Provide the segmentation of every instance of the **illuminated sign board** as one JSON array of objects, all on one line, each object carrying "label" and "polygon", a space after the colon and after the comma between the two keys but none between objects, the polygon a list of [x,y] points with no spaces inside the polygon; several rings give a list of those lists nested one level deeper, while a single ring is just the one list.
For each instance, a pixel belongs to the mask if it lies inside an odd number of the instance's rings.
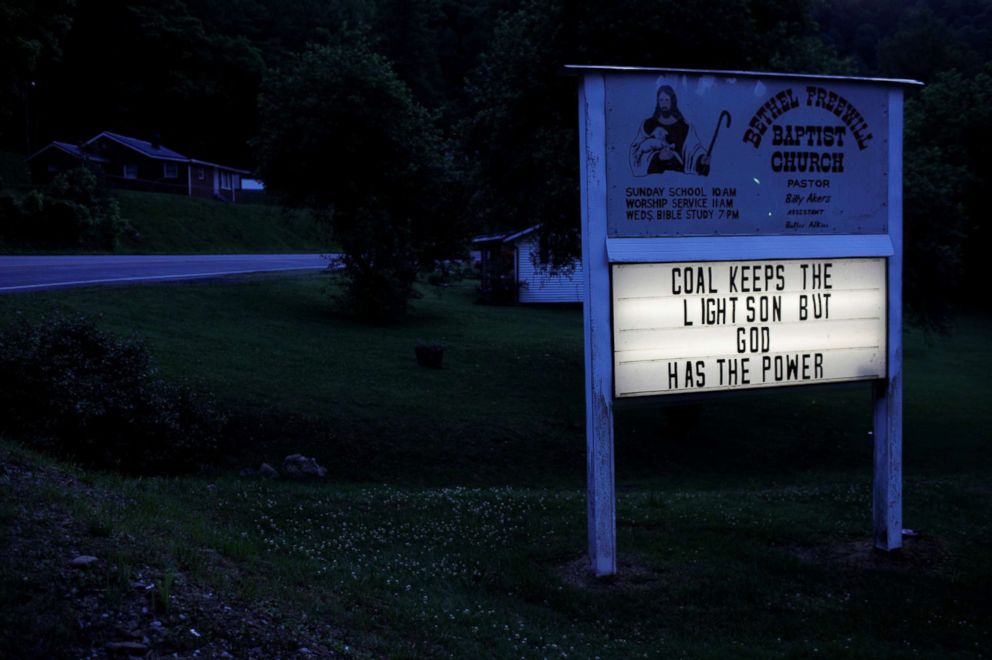
[{"label": "illuminated sign board", "polygon": [[884,258],[787,260],[612,264],[613,329],[615,394],[618,398],[706,391],[727,390],[884,378],[886,366],[886,271]]}]

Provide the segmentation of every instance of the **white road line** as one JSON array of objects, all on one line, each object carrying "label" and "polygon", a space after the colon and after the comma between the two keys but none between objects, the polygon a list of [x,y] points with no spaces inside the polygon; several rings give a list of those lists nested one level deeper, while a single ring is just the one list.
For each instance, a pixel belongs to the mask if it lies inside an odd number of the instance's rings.
[{"label": "white road line", "polygon": [[318,270],[325,267],[311,266],[293,266],[289,267],[273,268],[231,271],[225,271],[148,276],[125,277],[115,278],[54,282],[35,284],[0,287],[0,291],[7,291],[66,286],[120,282],[177,279],[190,279],[217,276],[295,270]]}]

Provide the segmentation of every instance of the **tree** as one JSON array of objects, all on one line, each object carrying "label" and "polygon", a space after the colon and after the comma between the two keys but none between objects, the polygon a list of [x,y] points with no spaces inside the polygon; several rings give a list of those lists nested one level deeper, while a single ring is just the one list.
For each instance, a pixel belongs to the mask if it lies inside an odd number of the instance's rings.
[{"label": "tree", "polygon": [[814,29],[807,4],[798,0],[686,0],[676,3],[632,0],[614,5],[587,1],[527,0],[516,10],[501,15],[488,48],[467,81],[470,113],[461,126],[460,136],[473,191],[470,208],[482,231],[517,229],[540,223],[543,243],[550,247],[549,256],[552,267],[567,266],[579,253],[579,213],[578,130],[575,81],[561,76],[562,65],[569,63],[736,69],[763,67],[799,43],[810,56],[830,50],[822,44],[799,40]]},{"label": "tree", "polygon": [[[956,71],[941,73],[921,91],[906,101],[904,209],[906,233],[906,286],[908,307],[916,320],[941,330],[948,328],[952,304],[983,301],[982,280],[989,248],[988,232],[981,222],[990,172],[986,154],[992,142],[989,126],[992,121],[992,65],[987,65],[986,72],[974,77],[965,76]],[[969,301],[962,291],[972,294]]]},{"label": "tree", "polygon": [[454,187],[442,141],[431,114],[415,101],[408,87],[398,78],[387,58],[372,51],[363,35],[353,35],[329,45],[311,45],[291,61],[285,69],[273,72],[265,81],[259,102],[260,134],[254,142],[261,176],[269,189],[293,205],[306,205],[326,215],[345,256],[346,304],[362,318],[379,321],[405,314],[418,270],[457,253],[460,234],[457,218],[447,212],[452,206]]},{"label": "tree", "polygon": [[[0,140],[3,144],[27,150],[31,147],[30,93],[34,85],[33,79],[39,67],[45,62],[58,60],[61,55],[61,41],[72,25],[70,12],[74,5],[74,0],[61,0],[42,3],[23,0],[0,0],[0,24],[3,28],[0,32]],[[20,133],[11,121],[20,109],[24,140],[13,139],[13,135]]]},{"label": "tree", "polygon": [[42,67],[33,111],[41,138],[80,141],[106,129],[148,139],[158,132],[163,143],[181,152],[224,163],[247,165],[247,140],[255,131],[254,107],[265,64],[258,49],[241,35],[224,34],[196,15],[184,0],[106,0],[81,3],[73,15],[73,27],[63,42],[64,56],[58,66]]},{"label": "tree", "polygon": [[557,3],[530,2],[523,8],[504,15],[498,23],[491,44],[467,83],[471,115],[460,127],[461,143],[472,191],[469,208],[479,231],[518,229],[541,223],[544,243],[558,247],[548,253],[554,266],[565,266],[579,253],[577,124],[574,81],[559,76],[560,66],[566,62],[560,24],[566,16]]}]

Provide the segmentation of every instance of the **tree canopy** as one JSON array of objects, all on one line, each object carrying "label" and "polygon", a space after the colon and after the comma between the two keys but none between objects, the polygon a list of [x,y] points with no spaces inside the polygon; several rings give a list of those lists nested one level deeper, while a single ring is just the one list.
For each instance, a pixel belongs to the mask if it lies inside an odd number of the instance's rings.
[{"label": "tree canopy", "polygon": [[458,252],[459,224],[450,214],[452,184],[434,117],[414,99],[412,92],[397,75],[386,57],[374,52],[360,33],[327,45],[311,45],[267,78],[259,101],[260,133],[255,145],[259,161],[259,172],[269,187],[290,202],[322,210],[330,216],[335,237],[343,249],[349,283],[348,306],[366,318],[378,319],[402,315],[418,271]]}]

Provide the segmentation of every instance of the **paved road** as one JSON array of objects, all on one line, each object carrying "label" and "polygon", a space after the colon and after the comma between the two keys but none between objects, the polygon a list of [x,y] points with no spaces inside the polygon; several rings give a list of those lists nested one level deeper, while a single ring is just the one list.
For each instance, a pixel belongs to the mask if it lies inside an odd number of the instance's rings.
[{"label": "paved road", "polygon": [[334,255],[304,254],[275,254],[253,255],[240,254],[236,255],[177,255],[123,256],[0,256],[0,293],[5,293],[81,286],[211,278],[247,273],[326,268]]}]

